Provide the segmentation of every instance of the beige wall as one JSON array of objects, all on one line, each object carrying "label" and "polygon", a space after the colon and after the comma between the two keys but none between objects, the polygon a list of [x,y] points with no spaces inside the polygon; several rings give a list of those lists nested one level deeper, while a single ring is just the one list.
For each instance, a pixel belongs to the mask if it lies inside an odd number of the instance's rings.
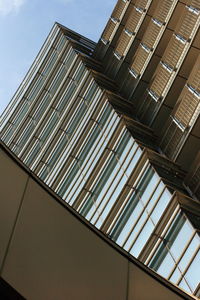
[{"label": "beige wall", "polygon": [[[95,230],[91,230],[91,226],[84,224],[83,220],[72,213],[70,209],[60,203],[53,193],[47,191],[45,187],[41,185],[37,179],[20,166],[12,156],[8,155],[3,146],[0,153],[1,179],[0,220],[0,263],[1,277],[5,280],[27,299],[44,300],[120,300],[162,300],[193,299],[177,289],[149,271],[139,263],[129,260],[127,256],[110,242],[106,237],[101,237]],[[161,281],[165,282],[164,286]]]}]

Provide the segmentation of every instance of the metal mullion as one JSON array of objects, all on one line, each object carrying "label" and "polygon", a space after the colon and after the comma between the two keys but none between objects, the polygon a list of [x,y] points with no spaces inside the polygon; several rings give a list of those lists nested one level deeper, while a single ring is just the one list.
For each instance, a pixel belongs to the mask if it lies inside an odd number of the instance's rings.
[{"label": "metal mullion", "polygon": [[[175,219],[178,214],[181,210],[179,205],[178,204],[175,208],[173,213],[170,217],[168,221],[165,221],[166,225],[164,223],[163,225],[164,227],[160,235],[157,235],[156,233],[157,241],[153,248],[149,254],[147,260],[146,258],[145,264],[148,265],[150,261],[151,261],[159,247],[161,243],[162,243],[165,236]],[[154,234],[155,236],[155,233]]]},{"label": "metal mullion", "polygon": [[60,33],[60,29],[58,28],[57,24],[55,24],[52,29],[45,42],[38,54],[31,67],[24,79],[20,87],[17,91],[4,113],[4,116],[2,121],[5,125],[6,120],[9,121],[8,116],[10,114],[16,110],[18,105],[19,105],[19,98],[24,96],[23,92],[26,93],[28,83],[30,83],[33,79],[36,73],[40,67],[42,63],[41,62],[46,54],[52,46]]},{"label": "metal mullion", "polygon": [[[90,129],[86,135],[86,132],[81,136],[76,145],[74,148],[74,152],[75,150],[78,156],[80,152],[81,152],[83,148],[85,143],[90,139],[90,136],[93,130],[93,128],[96,124],[96,121],[95,123],[92,117],[92,120],[90,117],[88,124],[92,123],[91,124]],[[97,103],[96,108],[97,109],[93,112],[93,116],[95,116],[98,112],[102,111],[103,105],[102,107],[102,103]],[[95,117],[93,118],[95,119],[97,118]]]},{"label": "metal mullion", "polygon": [[[57,173],[58,173],[60,169],[61,169],[64,162],[65,160],[66,162],[67,157],[69,157],[73,152],[73,148],[70,152],[71,146],[75,143],[77,142],[75,141],[79,138],[81,133],[85,127],[84,124],[80,129],[79,127],[79,132],[75,132],[75,135],[71,135],[71,137],[69,139],[68,144],[67,144],[65,149],[63,150],[61,155],[59,159],[61,160],[62,159],[61,163],[57,169],[58,170],[54,170],[56,174]],[[62,157],[64,156],[62,155],[67,152],[68,152],[68,156]],[[51,178],[50,180],[52,183],[52,180],[55,181],[55,178]],[[77,139],[75,140],[73,139]],[[63,157],[63,160],[62,158]]]},{"label": "metal mullion", "polygon": [[[47,78],[48,80],[50,76],[51,77],[52,74],[55,69],[55,67],[53,67],[49,74],[45,76],[46,78],[44,82],[43,88],[48,81]],[[58,56],[56,61],[54,65],[55,66],[57,66],[59,61],[59,56]],[[65,48],[65,46],[62,51],[64,54]],[[40,71],[40,68],[38,72],[43,72],[41,71],[43,70]],[[66,49],[68,45],[66,43]]]},{"label": "metal mullion", "polygon": [[[95,90],[95,94],[99,92],[101,90],[99,86],[98,87],[90,73],[90,69],[89,71],[88,78],[86,79],[82,88],[80,91],[79,96],[82,98],[86,99],[87,94],[88,94],[94,89],[92,88],[96,88],[93,90]],[[93,96],[94,98],[94,95]]]},{"label": "metal mullion", "polygon": [[21,121],[21,125],[17,132],[15,132],[15,134],[12,138],[11,143],[16,143],[20,138],[22,134],[26,128],[27,124],[29,123],[32,118],[29,114],[28,114],[23,121],[22,123]]},{"label": "metal mullion", "polygon": [[115,149],[113,148],[117,147],[117,145],[119,142],[123,134],[124,136],[125,132],[124,129],[126,129],[126,128],[122,122],[120,122],[119,121],[118,126],[114,132],[112,137],[108,142],[108,149]]},{"label": "metal mullion", "polygon": [[[109,124],[106,125],[108,126],[104,126],[102,130],[102,128],[100,129],[101,133],[98,140],[97,139],[96,147],[97,149],[97,145],[99,150],[98,151],[99,154],[100,150],[102,151],[101,149],[103,145],[104,143],[106,148],[106,146],[105,142],[107,137],[109,134],[111,129],[109,129],[109,131],[106,135],[105,137],[104,135],[107,129]],[[85,163],[83,167],[84,167],[84,171],[85,170],[88,163],[89,162],[91,163],[90,164],[87,168],[87,171],[93,163],[95,159],[95,156],[91,162],[90,162],[91,158],[90,156]],[[115,123],[116,119],[115,119],[113,124]],[[94,153],[92,153],[92,156],[94,156]],[[98,145],[100,142],[100,146],[98,146]],[[113,117],[112,115],[111,117]]]},{"label": "metal mullion", "polygon": [[[118,221],[118,220],[120,216],[123,212],[125,207],[129,200],[132,195],[132,191],[136,188],[129,185],[129,181],[130,181],[134,174],[134,172],[129,176],[128,181],[124,188],[124,189],[129,186],[130,190],[123,201],[123,197],[122,199],[122,203],[120,200],[121,197],[119,198],[118,205],[114,208],[113,213],[114,213],[114,217],[111,218],[111,220],[105,220],[106,223],[108,223],[106,227],[108,227],[107,231],[106,232],[108,233],[112,231],[112,230],[115,226]],[[147,163],[145,163],[142,169],[143,173],[139,172],[141,173],[137,176],[137,181],[139,181],[145,171],[146,170],[143,170],[146,164]],[[136,147],[135,151],[133,155],[133,157],[135,156],[139,147],[140,146]],[[123,195],[123,190],[122,192],[122,197]],[[141,160],[141,157],[138,159]]]},{"label": "metal mullion", "polygon": [[[55,128],[54,126],[53,131],[53,132],[51,131],[50,135],[48,135],[46,136],[44,141],[41,140],[42,136],[42,134],[45,132],[39,133],[41,134],[37,137],[42,141],[41,146],[40,152],[39,156],[37,156],[36,160],[33,161],[31,166],[33,169],[35,165],[38,161],[41,156],[44,155],[45,151],[45,149],[51,140],[54,135],[55,135],[57,128]],[[53,117],[52,115],[52,117],[51,121],[54,122],[55,122],[57,118],[58,123],[59,122],[58,124],[62,121],[61,120],[60,118],[60,122],[59,120],[58,122],[59,118],[56,114],[56,111]],[[49,124],[51,123],[47,124],[52,127],[53,126]],[[57,127],[59,126],[57,124]],[[45,128],[48,129],[48,127]]]},{"label": "metal mullion", "polygon": [[[107,127],[105,126],[104,125],[103,129],[104,130],[100,129],[101,130],[101,134],[100,134],[96,144],[96,149],[97,147],[100,149],[102,147],[105,142],[107,135],[108,137],[109,131],[105,138],[104,133],[105,135],[105,133],[108,126]],[[86,166],[91,159],[91,157],[89,157],[85,163],[83,167],[84,167],[84,171],[85,170]],[[95,159],[95,158],[91,161],[90,166],[87,167],[87,169],[90,168],[90,167],[93,163]],[[101,143],[100,146],[99,148],[98,145],[98,144]],[[98,150],[99,153],[100,150]],[[92,155],[94,155],[93,153]]]},{"label": "metal mullion", "polygon": [[[110,140],[108,141],[109,143],[113,140],[116,140],[116,135],[118,132],[119,130],[121,135],[121,130],[122,124],[120,124],[119,122],[118,127],[116,127],[115,131],[114,131],[112,136]],[[100,169],[102,173],[104,167],[105,167],[106,164],[104,162],[101,169]],[[104,151],[106,152],[106,150],[110,152],[109,148],[111,147],[107,146]],[[100,125],[99,127],[100,131],[102,129]],[[91,185],[94,186],[94,184]]]},{"label": "metal mullion", "polygon": [[[58,137],[54,137],[57,139],[55,144],[54,142],[54,144],[51,149],[52,149],[45,161],[49,164],[51,160],[52,159],[53,159],[55,151],[59,144],[62,139],[65,138],[69,141],[69,136],[63,132],[58,131]],[[50,169],[48,176],[45,180],[49,186],[51,184],[53,173],[58,173],[56,172],[58,171],[54,168],[52,169]],[[56,160],[56,166],[57,168],[57,163],[59,164],[61,161],[61,157],[63,154],[63,153],[65,150],[66,145],[64,145],[63,149],[59,150],[61,151],[57,159]],[[46,153],[47,152],[45,152],[44,157]],[[55,174],[54,175],[55,178]],[[54,164],[55,166],[55,163]]]},{"label": "metal mullion", "polygon": [[182,279],[184,279],[186,283],[191,290],[192,291],[191,287],[190,286],[188,282],[187,284],[187,279],[183,276],[185,276],[193,261],[198,253],[200,249],[200,246],[199,246],[194,253],[192,257],[191,257],[189,262],[187,266],[184,271],[185,272],[181,272],[181,277],[178,282],[177,285],[179,285]]},{"label": "metal mullion", "polygon": [[[106,149],[103,153],[103,154],[100,159],[98,164],[94,171],[90,176],[86,183],[85,187],[84,188],[92,194],[93,194],[92,190],[97,183],[98,183],[100,176],[102,173],[106,165],[108,164],[111,157],[111,153]],[[81,209],[82,206],[83,208],[84,203],[83,203],[81,198],[79,198],[74,204],[74,206],[73,206],[77,211]]]},{"label": "metal mullion", "polygon": [[54,189],[57,194],[59,190],[62,186],[62,185],[64,182],[67,176],[70,171],[71,167],[71,165],[75,163],[76,159],[72,156],[70,155],[62,171],[61,173],[60,171],[58,178],[57,176],[57,180],[58,184],[52,188]]},{"label": "metal mullion", "polygon": [[37,144],[39,144],[41,150],[40,142],[41,143],[40,139],[38,137],[34,136],[33,136],[32,140],[29,142],[31,142],[30,146],[29,151],[25,151],[27,152],[25,157],[24,157],[23,161],[28,164],[28,161],[30,157],[31,156],[34,149],[36,148]]},{"label": "metal mullion", "polygon": [[[119,198],[121,193],[125,186],[125,185],[123,186],[119,192],[119,193],[118,197],[114,199],[113,196],[113,195],[118,187],[118,185],[121,181],[124,175],[123,173],[118,180],[112,192],[107,200],[106,199],[106,195],[104,196],[104,200],[103,198],[100,204],[99,202],[99,207],[97,208],[101,209],[100,213],[100,215],[96,220],[94,223],[97,227],[97,223],[100,221],[100,217],[103,218],[102,219],[102,223],[100,227],[101,228],[103,226],[106,219],[116,202]],[[113,202],[112,206],[108,212],[107,213],[105,217],[103,217],[103,215],[107,207],[107,206],[111,201]],[[116,175],[117,177],[120,173],[121,169],[119,168]],[[103,204],[103,201],[105,200],[107,201]],[[113,183],[116,178],[116,176],[113,181]],[[103,207],[101,208],[101,205],[103,205]]]},{"label": "metal mullion", "polygon": [[[149,239],[155,230],[155,229],[157,225],[153,220],[151,216],[156,206],[163,194],[167,188],[165,187],[161,192],[157,199],[157,200],[154,205],[152,209],[150,210],[152,211],[149,211],[145,208],[147,208],[147,205],[145,205],[143,211],[141,215],[144,213],[144,210],[147,214],[147,218],[142,225],[140,230],[134,240],[129,248],[129,250],[128,250],[129,252],[134,245],[141,233],[146,224],[149,220],[151,221],[154,227],[154,229],[152,233],[149,237],[148,239]],[[159,222],[166,209],[165,207],[165,210],[164,210],[162,215],[160,217]],[[141,203],[141,200],[139,196],[139,200]],[[147,202],[149,203],[151,200],[151,199]],[[154,194],[155,190],[155,188],[153,192]],[[159,182],[160,183],[162,180],[159,181]],[[151,197],[152,199],[152,195],[151,193]]]},{"label": "metal mullion", "polygon": [[[33,132],[29,133],[29,137],[26,138],[30,139],[30,138],[34,133],[35,128],[36,130],[36,125],[33,118],[29,116],[28,116],[26,125],[23,129],[23,130],[17,138],[13,140],[13,142],[19,144],[19,146],[24,139],[27,131],[28,129],[29,131],[29,129]],[[20,147],[24,148],[27,142],[25,139],[25,144]],[[32,129],[29,127],[33,127]]]},{"label": "metal mullion", "polygon": [[[36,109],[31,110],[29,114],[30,115],[35,119],[39,110],[40,110],[44,103],[47,96],[49,96],[51,100],[50,101],[49,105],[46,109],[45,112],[45,114],[50,105],[52,101],[52,99],[50,95],[49,95],[47,91],[43,91],[41,95],[41,101],[37,107],[34,108]],[[44,112],[43,113],[44,115]]]},{"label": "metal mullion", "polygon": [[[98,218],[94,223],[95,225],[101,215],[102,211],[99,212],[99,208],[100,206],[103,202],[105,198],[105,196],[109,190],[109,189],[108,187],[104,193],[103,197],[100,199],[99,199],[98,203],[96,202],[98,197],[100,196],[98,194],[95,200],[96,206],[96,211],[94,211],[91,218],[90,219],[90,220],[92,223],[93,224],[92,220],[91,220],[97,212],[97,210],[99,215]],[[120,170],[120,166],[118,166],[117,170],[117,174],[116,174],[117,176]],[[99,181],[102,177],[102,173],[103,173],[102,171],[99,177]],[[112,181],[112,183],[114,182],[115,178],[115,176]],[[112,153],[113,154],[113,158],[116,156]],[[105,170],[106,172],[107,167]],[[104,186],[102,189],[103,191]],[[117,167],[117,164],[116,165]]]},{"label": "metal mullion", "polygon": [[[69,158],[71,162],[68,166],[64,175],[63,174],[62,183],[57,190],[57,192],[62,198],[62,199],[68,203],[67,194],[68,196],[68,190],[72,184],[73,186],[75,181],[79,173],[79,169],[75,175],[73,177],[72,175],[72,171],[73,173],[74,169],[78,168],[78,158],[71,155],[70,154],[70,158]],[[71,181],[68,183],[67,185],[67,181]],[[62,195],[60,195],[61,193],[62,191]]]},{"label": "metal mullion", "polygon": [[[170,278],[173,276],[174,270],[175,272],[180,262],[184,255],[191,243],[193,239],[196,234],[196,231],[194,231],[190,239],[184,249],[182,253],[178,259],[177,260],[174,267],[171,272],[167,279],[170,280]],[[182,271],[179,271],[181,273],[182,275]],[[179,268],[177,269],[179,270]],[[181,274],[180,276],[182,276]],[[180,282],[180,279],[179,280]]]},{"label": "metal mullion", "polygon": [[[146,208],[149,203],[152,196],[157,188],[158,184],[162,181],[160,180],[153,192],[152,192],[150,197],[149,200],[145,206],[142,200],[141,202],[141,198],[142,197],[138,196],[139,200],[138,202],[142,203],[143,209],[139,216],[137,220],[130,230],[128,235],[122,246],[123,247],[124,247],[129,238],[133,231],[135,227],[138,223],[140,219],[144,213],[145,211],[147,215],[147,217],[146,219],[141,226],[140,230],[132,242],[130,246],[128,252],[132,248],[135,242],[143,229],[145,225],[148,221],[149,220],[151,220],[155,228],[156,226],[151,217],[151,213],[152,213],[154,209],[161,197],[164,192],[165,188],[163,189],[158,198],[155,204],[150,212],[147,211]],[[136,189],[137,191],[137,188]]]},{"label": "metal mullion", "polygon": [[[102,201],[102,199],[98,205],[96,202],[97,199],[95,199],[96,210],[93,214],[96,214],[98,209],[99,209],[99,206]],[[89,219],[90,222],[92,217]],[[99,215],[100,217],[100,212]],[[99,175],[98,177],[100,177]],[[93,216],[94,215],[92,215],[92,216]]]},{"label": "metal mullion", "polygon": [[[55,65],[57,66],[58,64],[59,58],[58,56],[57,61]],[[48,83],[50,82],[46,83],[45,88],[46,86],[46,85],[50,84]],[[49,75],[53,72],[51,71],[50,71]],[[64,47],[63,51],[64,53],[65,49]],[[55,68],[54,67],[54,69],[55,69]],[[48,89],[47,90],[48,92]],[[38,101],[39,101],[39,100],[38,99]]]},{"label": "metal mullion", "polygon": [[[67,146],[68,148],[71,147],[71,143],[72,143],[70,139],[70,144]],[[102,107],[100,107],[100,112],[102,109]],[[63,162],[64,164],[64,161],[67,159],[64,159]],[[67,149],[66,147],[65,151],[65,153]],[[71,115],[70,120],[72,117]],[[61,167],[59,168],[62,168],[62,164]],[[71,120],[67,121],[70,122],[70,121]],[[76,145],[76,147],[77,147],[77,146]],[[69,153],[70,153],[70,152],[69,151]],[[53,184],[54,186],[54,183]]]},{"label": "metal mullion", "polygon": [[[41,118],[39,122],[37,122],[35,129],[35,131],[38,129],[41,123],[46,118]],[[54,97],[52,97],[47,109],[45,110],[48,111],[46,110],[51,111],[48,109],[52,106],[49,105],[52,105],[53,100],[54,102]],[[20,153],[21,156],[22,153],[24,148],[27,144],[29,141],[31,137],[31,135],[28,140],[27,139],[26,143]],[[21,129],[19,130],[21,130],[26,126],[25,122],[28,120],[26,118],[23,125],[22,123]],[[46,93],[45,91],[43,99],[46,95],[48,95],[47,91]],[[21,132],[18,132],[19,137],[16,138],[20,138]],[[36,112],[35,110],[34,115]],[[31,133],[34,134],[34,132]]]},{"label": "metal mullion", "polygon": [[[191,264],[193,260],[197,254],[200,248],[200,247],[198,248],[190,261],[189,265],[188,266],[184,272],[183,273],[179,266],[171,251],[171,250],[168,246],[168,244],[165,245],[165,246],[173,261],[175,266],[174,265],[174,269],[176,266],[179,271],[181,275],[180,279],[178,281],[178,286],[183,278],[184,279],[192,294],[193,291],[191,287],[190,286],[190,285],[185,277],[184,277]],[[169,273],[172,274],[172,273],[173,272]]]},{"label": "metal mullion", "polygon": [[[62,130],[60,131],[64,131],[62,128],[62,124],[59,129],[59,131]],[[70,83],[69,82],[69,84],[70,84]],[[69,102],[69,104],[70,104],[70,103]]]},{"label": "metal mullion", "polygon": [[127,159],[129,156],[132,150],[132,149],[136,148],[135,149],[137,148],[134,138],[133,140],[131,136],[129,140],[127,144],[128,145],[130,141],[131,143],[132,144],[128,147],[130,147],[127,153],[122,161],[118,157],[118,155],[116,155],[116,157],[126,177],[129,178],[130,176],[129,174],[128,176],[126,172],[129,167],[136,152],[134,150],[134,152],[131,157],[131,159],[130,157],[127,162]]},{"label": "metal mullion", "polygon": [[[82,170],[81,167],[79,163],[79,159],[76,158],[78,157],[74,157],[75,161],[74,166],[75,168],[77,165],[78,171],[72,179],[70,184],[65,191],[64,196],[63,194],[63,199],[65,198],[68,203],[69,203],[71,198],[69,199],[68,197],[71,190],[74,186],[76,183],[77,182],[78,182],[80,177],[82,176],[83,178],[82,174]],[[70,178],[70,174],[73,169],[73,168],[70,167],[68,170],[68,176],[66,176]]]},{"label": "metal mullion", "polygon": [[[101,198],[100,202],[98,203],[98,207],[99,209],[102,203],[103,203],[106,198],[107,193],[108,193],[110,188],[118,175],[121,170],[121,166],[119,165],[117,170],[110,184],[109,185]],[[112,196],[116,189],[117,185],[121,179],[124,174],[120,176],[122,177],[120,178],[119,179],[117,184],[116,184],[114,189],[112,193],[107,200],[104,205],[100,213],[100,216],[104,210],[105,207],[108,203],[112,197]],[[97,213],[95,212],[94,212],[90,219],[91,220],[94,216]],[[94,225],[98,222],[99,218],[98,217],[94,223]],[[113,152],[113,157],[115,157],[115,155]],[[116,167],[118,164],[117,162]]]},{"label": "metal mullion", "polygon": [[[34,160],[33,164],[32,162],[32,167],[35,167],[37,164],[41,156],[47,147],[48,145],[51,141],[53,137],[54,135],[55,137],[56,131],[57,131],[59,127],[61,122],[62,122],[62,118],[61,116],[57,116],[57,117],[56,116],[57,113],[54,109],[54,114],[55,117],[54,116],[53,118],[53,113],[52,116],[52,122],[54,118],[55,118],[57,118],[57,120],[59,122],[54,125],[52,125],[53,127],[51,132],[49,136],[49,134],[45,137],[45,141],[44,141],[42,146],[41,148],[41,152],[39,156],[37,156],[36,160]],[[44,131],[42,131],[39,136],[40,139],[44,133]],[[47,129],[47,127],[44,128]]]},{"label": "metal mullion", "polygon": [[[83,171],[86,164],[85,162],[82,167],[80,167],[81,172],[79,176],[79,177],[82,176],[84,177]],[[73,189],[73,187],[69,190],[68,195],[70,194],[72,189]],[[89,157],[88,160],[90,159]],[[86,126],[86,128],[87,128],[87,127]],[[89,129],[90,129],[90,128],[89,127]],[[72,152],[73,152],[73,151],[72,150]]]},{"label": "metal mullion", "polygon": [[110,158],[110,152],[105,148],[102,155],[96,168],[95,167],[94,173],[92,173],[87,181],[87,186],[89,187],[90,185],[90,189],[92,189],[94,185],[95,185],[98,180],[97,178],[97,174],[99,174],[104,168],[107,164]]},{"label": "metal mullion", "polygon": [[[96,172],[97,176],[94,178],[93,176],[93,180],[94,179],[90,185],[90,189],[93,189],[94,188],[101,177],[102,174],[106,168],[111,158],[112,154],[112,153],[109,149],[105,149],[104,151],[104,155],[103,155],[101,160],[100,160],[98,165],[95,171],[98,171]],[[106,154],[107,152],[107,156]],[[105,159],[104,157],[105,155]]]},{"label": "metal mullion", "polygon": [[[40,68],[35,75],[35,77],[32,79],[31,84],[32,82],[34,87],[34,84],[37,80],[36,76],[37,78],[38,76],[38,79],[40,75],[39,74],[41,73]],[[27,90],[25,94],[24,94],[23,98],[27,98],[27,92],[29,95],[29,93]],[[11,120],[12,122],[13,118],[15,118],[15,114],[13,114],[9,120]],[[16,113],[19,112],[19,111],[21,107],[21,104],[18,109],[17,108]],[[32,85],[29,85],[29,90],[31,86]],[[51,51],[51,48],[50,49]]]},{"label": "metal mullion", "polygon": [[[75,144],[77,143],[77,139],[79,138],[81,132],[85,126],[84,121],[87,121],[88,113],[88,111],[86,111],[86,112],[82,119],[79,119],[79,121],[76,127],[76,130],[74,127],[74,130],[72,134],[72,138]],[[90,111],[95,109],[95,107],[90,107],[90,108],[89,114],[93,114],[92,113],[92,111]],[[79,103],[84,103],[83,101]],[[75,114],[75,118],[76,120],[76,116]],[[76,112],[79,113],[79,111]],[[77,127],[78,125],[78,129]]]},{"label": "metal mullion", "polygon": [[[124,187],[124,188],[121,195],[120,194],[120,198],[121,206],[118,208],[114,208],[116,212],[114,215],[114,218],[110,220],[105,220],[103,226],[108,225],[105,227],[108,227],[105,233],[109,235],[113,228],[115,226],[118,219],[121,214],[121,213],[132,195],[133,190],[134,189],[127,184]],[[110,213],[109,213],[107,217],[108,218]],[[112,208],[112,212],[113,214],[113,210]]]},{"label": "metal mullion", "polygon": [[[65,114],[63,112],[59,118],[60,119],[58,123],[54,129],[53,133],[51,133],[51,134],[46,141],[44,147],[46,147],[50,140],[51,138],[52,140],[52,137],[56,131],[58,127],[59,125],[60,127],[59,123],[60,125],[63,121],[63,118]],[[80,88],[80,85],[76,90],[75,95],[72,97],[75,98],[77,93]],[[84,75],[87,76],[87,74]],[[84,81],[84,78],[83,79]]]},{"label": "metal mullion", "polygon": [[[51,72],[49,76],[50,78],[46,84],[45,87],[47,90],[50,90],[53,86],[59,76],[59,74],[60,70],[64,67],[64,63],[60,60],[58,60],[56,66],[58,68],[54,68],[54,72]],[[72,73],[75,65],[77,64],[78,60],[78,56],[79,55],[75,54],[74,58],[71,64],[70,68],[67,69],[64,77],[65,79],[67,75],[70,79],[70,73]],[[68,52],[69,52],[69,55],[66,57],[70,56],[70,51],[72,56],[74,51],[72,47]],[[55,92],[54,96],[56,94]],[[60,63],[60,67],[59,65]]]},{"label": "metal mullion", "polygon": [[60,141],[65,135],[65,133],[59,130],[57,134],[53,140],[52,141],[48,149],[38,164],[37,169],[36,167],[35,171],[39,176],[41,172],[39,165],[41,161],[42,162],[48,164],[47,161],[49,161],[53,155],[55,150],[55,149]]},{"label": "metal mullion", "polygon": [[[37,137],[35,138],[40,139],[41,134],[45,129],[47,127],[43,128],[42,125],[44,123],[45,119],[43,121],[34,133],[34,134],[31,138],[31,139],[27,141],[26,145],[25,146],[27,147],[23,147],[23,149],[21,151],[20,155],[22,160],[25,160],[27,155],[26,152],[29,151],[29,152],[32,151],[28,148],[30,148],[31,141],[33,137]],[[46,117],[46,119],[50,120],[53,110],[52,108],[51,108],[48,113]]]},{"label": "metal mullion", "polygon": [[[105,208],[112,198],[117,188],[119,183],[122,179],[125,174],[125,172],[126,171],[122,170],[123,173],[116,184],[114,189],[106,202],[103,207],[101,211],[101,216],[104,212]],[[110,185],[111,186],[120,172],[121,170],[121,169],[120,167],[115,175],[115,178],[113,180]],[[125,183],[125,184],[121,190],[121,193],[120,191],[119,196],[120,198],[120,194],[123,193],[123,190],[127,187],[127,183]],[[122,164],[123,164],[126,159],[126,158],[129,154],[131,150],[131,147],[125,158]],[[102,200],[104,200],[109,189],[106,190],[108,191],[106,191]],[[95,225],[99,220],[98,218],[95,222]],[[99,207],[101,204],[102,203],[99,203]],[[128,181],[128,176],[127,179]],[[103,227],[103,224],[102,225]]]}]

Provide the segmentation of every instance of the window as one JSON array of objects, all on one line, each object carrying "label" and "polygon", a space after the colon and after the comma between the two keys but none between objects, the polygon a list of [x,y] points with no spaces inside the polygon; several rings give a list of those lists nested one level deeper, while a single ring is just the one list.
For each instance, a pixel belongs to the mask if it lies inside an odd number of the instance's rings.
[{"label": "window", "polygon": [[121,20],[128,6],[129,1],[127,0],[118,0],[118,1],[108,22],[106,27],[104,31],[101,39],[105,44],[109,43],[112,39],[119,25],[119,23]]},{"label": "window", "polygon": [[157,44],[159,40],[160,36],[164,31],[164,27],[165,23],[169,18],[171,14],[176,3],[176,1],[168,0],[164,0],[166,1],[160,1],[152,18],[145,33],[141,43],[137,50],[130,68],[130,73],[136,78],[143,73],[152,55],[152,52]]},{"label": "window", "polygon": [[120,59],[126,55],[134,38],[134,36],[138,30],[145,16],[146,9],[149,7],[151,1],[143,0],[139,0],[137,1],[136,1],[135,5],[130,12],[130,15],[125,25],[125,27],[120,36],[114,52],[116,56],[116,57]]},{"label": "window", "polygon": [[177,106],[173,117],[180,123],[182,127],[186,128],[193,125],[200,112],[200,55],[192,71],[187,83],[182,92],[178,101],[179,105]]},{"label": "window", "polygon": [[199,282],[199,270],[197,260],[199,260],[199,254],[198,250],[200,247],[200,240],[198,235],[197,235],[189,222],[180,210],[175,216],[172,222],[167,231],[164,235],[160,237],[160,241],[154,254],[149,264],[150,269],[151,268],[166,278],[179,285],[186,290],[192,293],[196,288]]}]

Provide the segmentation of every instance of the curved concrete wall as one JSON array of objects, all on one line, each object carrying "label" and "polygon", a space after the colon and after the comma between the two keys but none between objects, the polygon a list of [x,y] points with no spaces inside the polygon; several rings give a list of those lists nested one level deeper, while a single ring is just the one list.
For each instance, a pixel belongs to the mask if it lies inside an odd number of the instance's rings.
[{"label": "curved concrete wall", "polygon": [[125,252],[95,229],[64,203],[51,191],[45,186],[27,169],[2,145],[0,155],[1,177],[0,224],[0,267],[1,277],[5,280],[27,299],[44,300],[103,300],[142,300],[146,299],[153,300],[166,300],[193,299],[154,273],[132,258],[127,256]]}]

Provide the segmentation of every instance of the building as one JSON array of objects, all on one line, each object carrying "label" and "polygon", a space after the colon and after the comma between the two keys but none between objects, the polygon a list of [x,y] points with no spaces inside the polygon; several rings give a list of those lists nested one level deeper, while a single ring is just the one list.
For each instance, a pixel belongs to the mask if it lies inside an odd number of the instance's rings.
[{"label": "building", "polygon": [[[200,30],[200,4],[198,0],[182,1],[119,0],[97,45],[86,38],[56,23],[53,27],[48,37],[21,85],[3,115],[1,135],[2,149],[36,181],[60,202],[65,201],[69,210],[105,240],[148,273],[177,295],[178,299],[190,299],[200,296],[200,236],[200,207],[199,203],[200,181],[200,162],[199,158],[200,140]],[[20,245],[14,231],[23,231],[16,221],[11,235],[8,239],[3,261],[3,269],[7,260],[14,270],[15,275],[2,277],[23,295],[23,280],[18,277],[21,246],[17,249],[11,260],[13,238]],[[163,292],[152,295],[153,299],[162,297],[168,299],[173,296]],[[146,298],[141,289],[136,296],[129,291],[127,297]],[[16,220],[21,217],[22,200]],[[34,269],[29,257],[27,264]],[[155,283],[149,283],[149,288],[153,287]]]}]

